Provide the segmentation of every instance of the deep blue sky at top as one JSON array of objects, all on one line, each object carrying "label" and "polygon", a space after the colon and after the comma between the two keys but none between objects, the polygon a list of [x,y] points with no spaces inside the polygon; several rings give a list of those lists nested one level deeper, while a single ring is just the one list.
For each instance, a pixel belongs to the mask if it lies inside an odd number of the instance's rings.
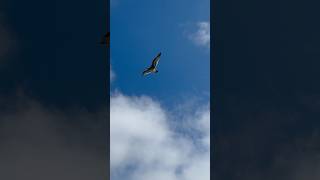
[{"label": "deep blue sky at top", "polygon": [[[110,21],[111,35],[111,66],[116,75],[116,78],[111,87],[129,95],[148,95],[164,102],[175,101],[187,97],[208,97],[210,85],[210,51],[208,47],[201,47],[196,45],[187,38],[188,34],[196,30],[196,23],[203,21],[210,22],[210,0],[151,0],[141,0],[137,1],[125,0],[115,0],[111,2],[111,17]],[[149,65],[158,52],[163,53],[158,66],[159,70],[159,74],[146,77],[141,76],[142,71]]]}]

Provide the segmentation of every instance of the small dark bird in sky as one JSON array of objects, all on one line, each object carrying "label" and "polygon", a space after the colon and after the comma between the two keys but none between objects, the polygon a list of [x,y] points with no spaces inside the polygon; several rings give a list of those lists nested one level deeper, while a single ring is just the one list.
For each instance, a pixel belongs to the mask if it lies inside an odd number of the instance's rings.
[{"label": "small dark bird in sky", "polygon": [[147,68],[147,69],[143,71],[142,75],[145,76],[151,73],[156,73],[158,72],[157,68],[156,68],[160,59],[161,53],[161,51],[153,60],[151,66]]},{"label": "small dark bird in sky", "polygon": [[110,45],[110,32],[108,32],[102,39],[100,43],[101,44],[106,44],[108,48]]}]

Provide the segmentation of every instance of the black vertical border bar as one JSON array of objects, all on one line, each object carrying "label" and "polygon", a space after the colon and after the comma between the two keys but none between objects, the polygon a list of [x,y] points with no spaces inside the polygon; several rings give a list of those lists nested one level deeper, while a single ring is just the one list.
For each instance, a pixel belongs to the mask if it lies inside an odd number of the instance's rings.
[{"label": "black vertical border bar", "polygon": [[215,175],[214,171],[215,167],[215,159],[219,158],[216,156],[217,152],[216,152],[218,144],[217,131],[216,127],[218,123],[215,121],[216,113],[219,109],[219,104],[216,102],[221,102],[221,95],[218,89],[218,84],[221,82],[218,82],[219,76],[219,67],[220,65],[217,56],[219,56],[217,53],[219,47],[215,46],[218,44],[220,33],[219,35],[218,28],[219,24],[218,23],[219,19],[218,14],[219,11],[217,5],[219,0],[210,0],[210,180],[214,180]]},{"label": "black vertical border bar", "polygon": [[211,36],[210,47],[211,53],[210,76],[210,87],[211,85],[210,94],[211,99],[210,102],[210,113],[211,111],[210,120],[210,143],[211,147],[210,154],[210,180],[219,180],[221,172],[220,162],[223,162],[222,151],[223,142],[222,131],[221,127],[223,127],[222,121],[224,117],[222,116],[225,112],[225,102],[226,96],[224,86],[225,88],[225,79],[224,75],[225,65],[225,59],[224,54],[225,48],[224,35],[223,28],[225,24],[223,14],[227,7],[224,6],[225,2],[221,0],[211,0],[210,11],[210,19],[211,23],[210,32]]},{"label": "black vertical border bar", "polygon": [[[106,64],[107,70],[106,89],[107,109],[106,107],[107,115],[107,143],[106,141],[107,147],[107,170],[106,168],[107,174],[106,180],[110,180],[110,167],[111,169],[110,160],[110,119],[110,46],[111,42],[108,47],[107,45],[106,48]],[[106,20],[105,18],[106,26],[105,30],[106,29],[105,33],[110,32],[110,0],[106,0]],[[111,36],[110,34],[110,38],[111,40]]]},{"label": "black vertical border bar", "polygon": [[214,91],[213,80],[214,75],[213,74],[213,66],[214,62],[213,57],[214,52],[213,47],[214,47],[213,42],[213,26],[214,22],[213,11],[213,6],[214,0],[210,0],[210,148],[210,180],[214,179],[213,178],[212,171],[213,173],[213,149],[214,151],[213,144],[213,139],[212,141],[213,135],[213,124],[212,126],[213,118],[213,109],[214,105],[213,100]]}]

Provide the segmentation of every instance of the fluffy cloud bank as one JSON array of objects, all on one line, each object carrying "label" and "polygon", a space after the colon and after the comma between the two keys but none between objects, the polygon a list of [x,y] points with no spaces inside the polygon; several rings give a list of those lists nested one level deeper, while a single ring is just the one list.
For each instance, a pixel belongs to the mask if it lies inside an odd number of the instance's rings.
[{"label": "fluffy cloud bank", "polygon": [[[118,180],[122,179],[133,180],[164,180],[192,180],[196,179],[209,180],[210,170],[210,154],[209,150],[210,142],[209,143],[210,135],[209,131],[210,121],[209,106],[201,107],[193,112],[192,115],[184,116],[175,116],[166,111],[161,105],[154,100],[148,97],[129,97],[119,93],[112,95],[110,100],[111,138],[111,180]],[[183,129],[179,131],[179,127],[174,128],[170,125],[173,121],[184,125]],[[187,128],[188,133],[184,132]]]},{"label": "fluffy cloud bank", "polygon": [[[0,160],[0,167],[4,172],[0,175],[5,179],[61,179],[102,179],[107,173],[105,144],[106,136],[106,119],[107,115],[104,108],[95,112],[89,112],[84,109],[75,109],[63,111],[51,107],[47,107],[36,101],[26,98],[15,100],[11,98],[6,101],[0,98],[1,104],[8,104],[5,109],[0,109]],[[185,116],[177,116],[167,111],[156,101],[146,96],[138,97],[126,96],[117,92],[110,97],[111,141],[111,166],[112,180],[192,180],[196,179],[209,180],[210,157],[209,150],[209,110],[207,106],[199,108]],[[183,128],[178,131],[180,123]]]}]

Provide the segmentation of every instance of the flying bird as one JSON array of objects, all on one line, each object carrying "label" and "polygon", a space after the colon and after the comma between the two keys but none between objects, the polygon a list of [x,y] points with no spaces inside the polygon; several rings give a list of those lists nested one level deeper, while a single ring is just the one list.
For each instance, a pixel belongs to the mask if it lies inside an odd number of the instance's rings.
[{"label": "flying bird", "polygon": [[145,76],[151,73],[156,73],[158,72],[157,68],[156,68],[159,62],[161,54],[161,51],[153,60],[151,66],[144,70],[142,74],[144,76]]},{"label": "flying bird", "polygon": [[106,44],[108,48],[110,44],[110,32],[108,32],[102,39],[100,43],[101,44]]}]

